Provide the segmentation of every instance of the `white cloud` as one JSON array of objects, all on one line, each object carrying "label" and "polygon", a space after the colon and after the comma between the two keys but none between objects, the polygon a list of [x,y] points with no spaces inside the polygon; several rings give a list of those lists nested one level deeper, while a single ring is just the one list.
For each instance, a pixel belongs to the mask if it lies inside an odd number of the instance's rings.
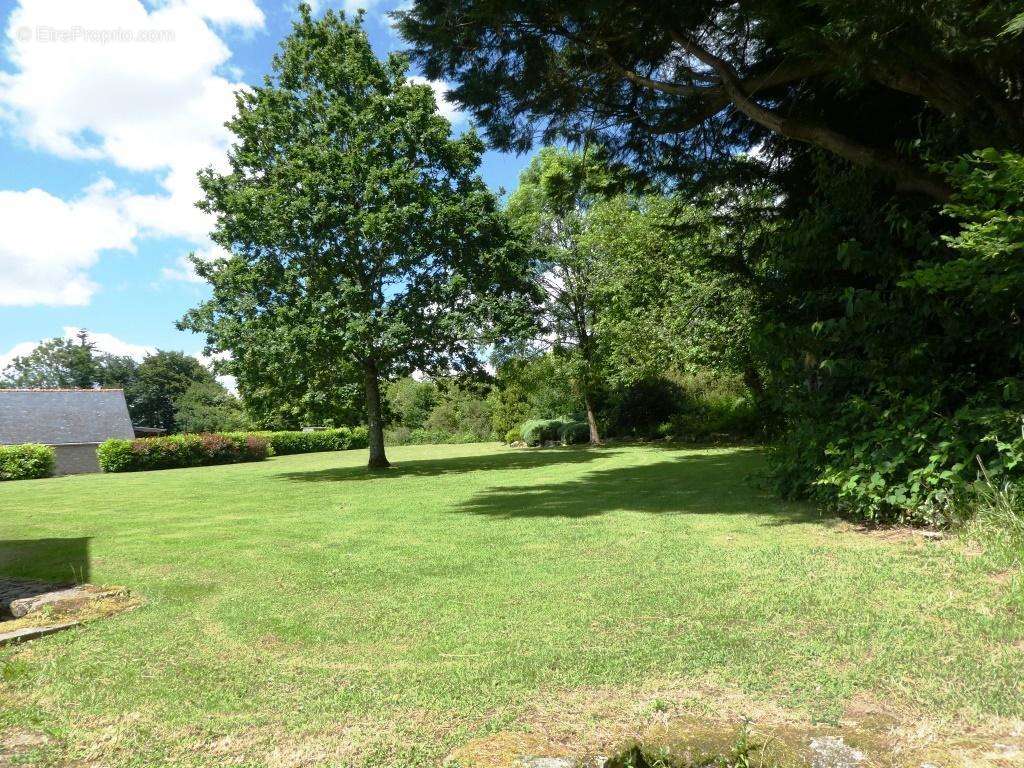
[{"label": "white cloud", "polygon": [[98,287],[89,279],[88,270],[98,259],[101,251],[112,249],[132,250],[137,228],[122,216],[117,200],[112,197],[113,183],[103,179],[87,189],[82,197],[67,202],[40,189],[21,191],[0,191],[0,291],[0,306],[59,305],[85,305]]},{"label": "white cloud", "polygon": [[[43,191],[0,192],[26,216],[5,211],[4,243],[0,243],[0,267],[16,262],[17,272],[6,268],[0,278],[0,304],[85,304],[95,289],[86,274],[102,249],[129,247],[122,235],[182,237],[204,246],[213,220],[193,205],[201,196],[195,172],[209,165],[223,167],[230,138],[223,124],[234,113],[234,92],[245,85],[223,76],[232,52],[212,25],[254,30],[264,26],[264,14],[253,0],[148,0],[148,6],[137,0],[105,0],[99,4],[72,0],[21,1],[8,19],[6,54],[12,69],[0,73],[0,118],[29,145],[60,157],[109,162],[120,168],[155,174],[161,191],[142,195],[107,183],[101,194],[107,236],[99,238],[90,226],[83,238],[74,226],[40,236],[40,221],[55,215],[69,225],[81,222],[81,201],[66,202]],[[97,195],[87,191],[85,196],[95,208]]]},{"label": "white cloud", "polygon": [[15,358],[29,354],[38,346],[39,342],[35,341],[28,341],[16,344],[9,350],[6,353],[0,354],[0,372],[1,374]]},{"label": "white cloud", "polygon": [[[165,279],[201,284],[206,284],[205,280],[196,273],[193,265],[186,255],[182,255],[175,262],[176,266],[172,268],[164,268],[161,273]],[[203,261],[210,262],[229,257],[229,253],[217,246],[198,249],[193,253]]]},{"label": "white cloud", "polygon": [[422,76],[414,75],[407,78],[410,82],[416,84],[425,84],[430,86],[434,92],[435,97],[440,113],[453,123],[458,123],[465,120],[465,114],[459,110],[457,105],[453,101],[449,100],[448,95],[450,88],[449,84],[443,81],[435,80],[429,80]]},{"label": "white cloud", "polygon": [[[130,357],[139,362],[147,355],[155,352],[157,348],[152,346],[131,344],[109,333],[87,331],[90,341],[94,343],[97,351],[113,355]],[[75,339],[82,329],[72,326],[65,326],[63,330],[65,339]]]},{"label": "white cloud", "polygon": [[[158,349],[154,346],[133,344],[108,333],[87,331],[90,339],[98,351],[119,356],[127,356],[140,362],[146,355],[155,353]],[[41,342],[37,341],[27,341],[16,344],[5,353],[0,354],[0,372],[4,371],[14,358],[30,354]],[[201,353],[194,355],[203,365],[212,370],[215,360],[230,359],[230,353],[219,353],[210,357]],[[216,379],[231,392],[237,395],[237,382],[233,376],[218,375]],[[81,329],[73,326],[64,326],[63,338],[74,340]]]},{"label": "white cloud", "polygon": [[[156,348],[151,346],[131,344],[111,334],[105,333],[96,333],[89,330],[88,335],[98,351],[119,356],[128,356],[139,362],[147,355],[155,352]],[[14,345],[10,350],[0,355],[0,373],[16,358],[29,355],[42,341],[25,341]],[[62,329],[64,339],[74,340],[81,329],[71,326],[66,326]]]},{"label": "white cloud", "polygon": [[183,5],[215,24],[227,26],[236,25],[245,28],[262,28],[265,22],[265,18],[262,11],[253,0],[184,0],[178,4]]}]

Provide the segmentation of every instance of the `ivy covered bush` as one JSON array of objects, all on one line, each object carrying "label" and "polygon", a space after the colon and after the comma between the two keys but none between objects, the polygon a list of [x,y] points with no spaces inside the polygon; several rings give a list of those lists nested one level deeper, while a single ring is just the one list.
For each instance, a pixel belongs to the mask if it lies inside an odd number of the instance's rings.
[{"label": "ivy covered bush", "polygon": [[203,466],[264,460],[273,453],[268,440],[256,435],[200,434],[188,434],[163,437],[128,440],[116,439],[106,441],[98,447],[97,454],[100,467],[104,472],[125,472]]},{"label": "ivy covered bush", "polygon": [[55,466],[55,452],[52,447],[38,444],[21,444],[23,445],[0,446],[0,481],[27,479],[37,479],[51,476],[54,472]]}]

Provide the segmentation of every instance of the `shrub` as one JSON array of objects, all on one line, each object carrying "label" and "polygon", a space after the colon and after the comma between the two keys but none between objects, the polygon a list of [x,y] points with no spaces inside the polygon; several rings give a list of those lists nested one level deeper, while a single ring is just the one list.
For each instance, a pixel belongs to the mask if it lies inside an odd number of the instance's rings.
[{"label": "shrub", "polygon": [[55,450],[50,446],[35,444],[21,444],[23,445],[0,446],[0,481],[26,479],[34,479],[48,477],[53,474],[55,467]]},{"label": "shrub", "polygon": [[560,438],[563,444],[570,445],[588,443],[590,439],[590,429],[588,423],[581,421],[573,421],[562,424],[560,431]]},{"label": "shrub", "polygon": [[251,434],[268,441],[275,455],[285,455],[364,448],[368,446],[368,434],[365,427],[342,427],[338,428],[307,432],[299,431],[265,431],[249,433],[227,433],[230,438],[240,437]]},{"label": "shrub", "polygon": [[703,441],[720,437],[726,437],[732,439],[753,437],[759,434],[762,428],[761,418],[753,401],[748,397],[735,397],[730,399],[702,401],[689,403],[688,410],[676,415],[659,426],[657,432],[660,437],[691,441]]},{"label": "shrub", "polygon": [[536,446],[548,442],[561,440],[561,430],[565,421],[561,419],[541,419],[527,421],[522,426],[520,432],[523,441],[530,446]]},{"label": "shrub", "polygon": [[109,440],[101,444],[97,450],[99,465],[104,472],[122,472],[177,468],[257,461],[267,458],[273,452],[267,440],[257,435],[203,434],[187,434],[163,437],[128,440]]},{"label": "shrub", "polygon": [[423,445],[462,444],[483,442],[480,436],[469,432],[458,432],[454,433],[441,430],[425,429],[409,429],[402,426],[385,432],[385,442],[389,445]]},{"label": "shrub", "polygon": [[506,431],[504,443],[511,444],[519,442],[522,440],[521,432],[520,428],[513,428]]}]

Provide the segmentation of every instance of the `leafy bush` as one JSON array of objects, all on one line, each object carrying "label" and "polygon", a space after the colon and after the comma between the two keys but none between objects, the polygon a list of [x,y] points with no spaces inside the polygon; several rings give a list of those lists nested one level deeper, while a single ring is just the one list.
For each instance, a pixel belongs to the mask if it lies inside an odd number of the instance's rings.
[{"label": "leafy bush", "polygon": [[104,442],[96,449],[100,468],[106,472],[124,472],[202,466],[263,460],[272,454],[272,450],[267,440],[257,435],[199,434],[188,434],[163,437],[128,440],[115,439]]},{"label": "leafy bush", "polygon": [[530,446],[536,446],[548,442],[561,441],[561,431],[565,421],[561,419],[540,419],[527,421],[522,425],[520,433],[524,442]]},{"label": "leafy bush", "polygon": [[[977,478],[979,461],[993,481],[1000,484],[1019,478],[1024,468],[1024,436],[1021,431],[1022,413],[1019,409],[985,407],[985,395],[947,416],[940,412],[936,398],[905,397],[879,392],[871,398],[852,398],[832,413],[826,428],[816,422],[789,431],[773,449],[769,459],[777,482],[785,495],[810,497],[831,508],[874,521],[897,521],[945,525],[956,515],[957,500],[967,484]],[[808,481],[808,466],[814,468]]]},{"label": "leafy bush", "polygon": [[686,411],[676,415],[658,427],[658,436],[672,439],[690,441],[704,441],[716,438],[740,439],[753,437],[759,433],[762,426],[761,417],[753,401],[748,397],[734,397],[733,399],[692,403]]},{"label": "leafy bush", "polygon": [[20,444],[22,445],[0,446],[0,481],[26,479],[34,479],[48,477],[53,474],[55,467],[55,452],[52,447],[38,444]]},{"label": "leafy bush", "polygon": [[484,441],[478,435],[468,432],[458,432],[454,433],[441,430],[425,429],[410,429],[403,427],[387,430],[385,434],[385,442],[389,445],[428,445],[476,443]]},{"label": "leafy bush", "polygon": [[352,428],[342,427],[309,432],[297,431],[264,431],[248,433],[227,433],[233,437],[242,437],[248,434],[257,436],[268,441],[275,455],[286,455],[328,451],[334,451],[365,448],[368,444],[368,435],[366,427],[360,426]]},{"label": "leafy bush", "polygon": [[560,438],[563,444],[570,445],[588,443],[590,439],[590,429],[588,423],[581,421],[570,421],[562,424],[560,431]]},{"label": "leafy bush", "polygon": [[522,440],[521,432],[520,428],[511,428],[506,432],[504,442],[511,445],[511,444],[519,442]]}]

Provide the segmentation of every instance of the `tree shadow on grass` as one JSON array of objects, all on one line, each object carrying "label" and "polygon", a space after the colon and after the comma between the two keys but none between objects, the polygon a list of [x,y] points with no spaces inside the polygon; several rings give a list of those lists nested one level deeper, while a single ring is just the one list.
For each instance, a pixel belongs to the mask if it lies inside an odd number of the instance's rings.
[{"label": "tree shadow on grass", "polygon": [[676,515],[701,514],[739,514],[764,515],[767,525],[820,521],[819,513],[809,505],[784,502],[772,494],[755,488],[750,477],[764,467],[762,457],[758,451],[740,449],[734,452],[693,453],[645,465],[594,470],[575,480],[559,483],[499,486],[477,495],[458,507],[457,511],[504,519],[553,517],[582,518],[618,511]]},{"label": "tree shadow on grass", "polygon": [[56,583],[85,583],[90,579],[90,537],[10,540],[0,540],[0,578],[32,579]]},{"label": "tree shadow on grass", "polygon": [[477,456],[459,456],[447,458],[400,461],[395,463],[391,468],[382,470],[369,470],[366,466],[332,468],[312,471],[281,473],[278,477],[300,482],[341,482],[389,479],[411,476],[435,476],[476,471],[488,471],[530,469],[560,464],[582,464],[613,456],[617,451],[605,448],[550,448],[509,451],[502,453],[490,453]]}]

